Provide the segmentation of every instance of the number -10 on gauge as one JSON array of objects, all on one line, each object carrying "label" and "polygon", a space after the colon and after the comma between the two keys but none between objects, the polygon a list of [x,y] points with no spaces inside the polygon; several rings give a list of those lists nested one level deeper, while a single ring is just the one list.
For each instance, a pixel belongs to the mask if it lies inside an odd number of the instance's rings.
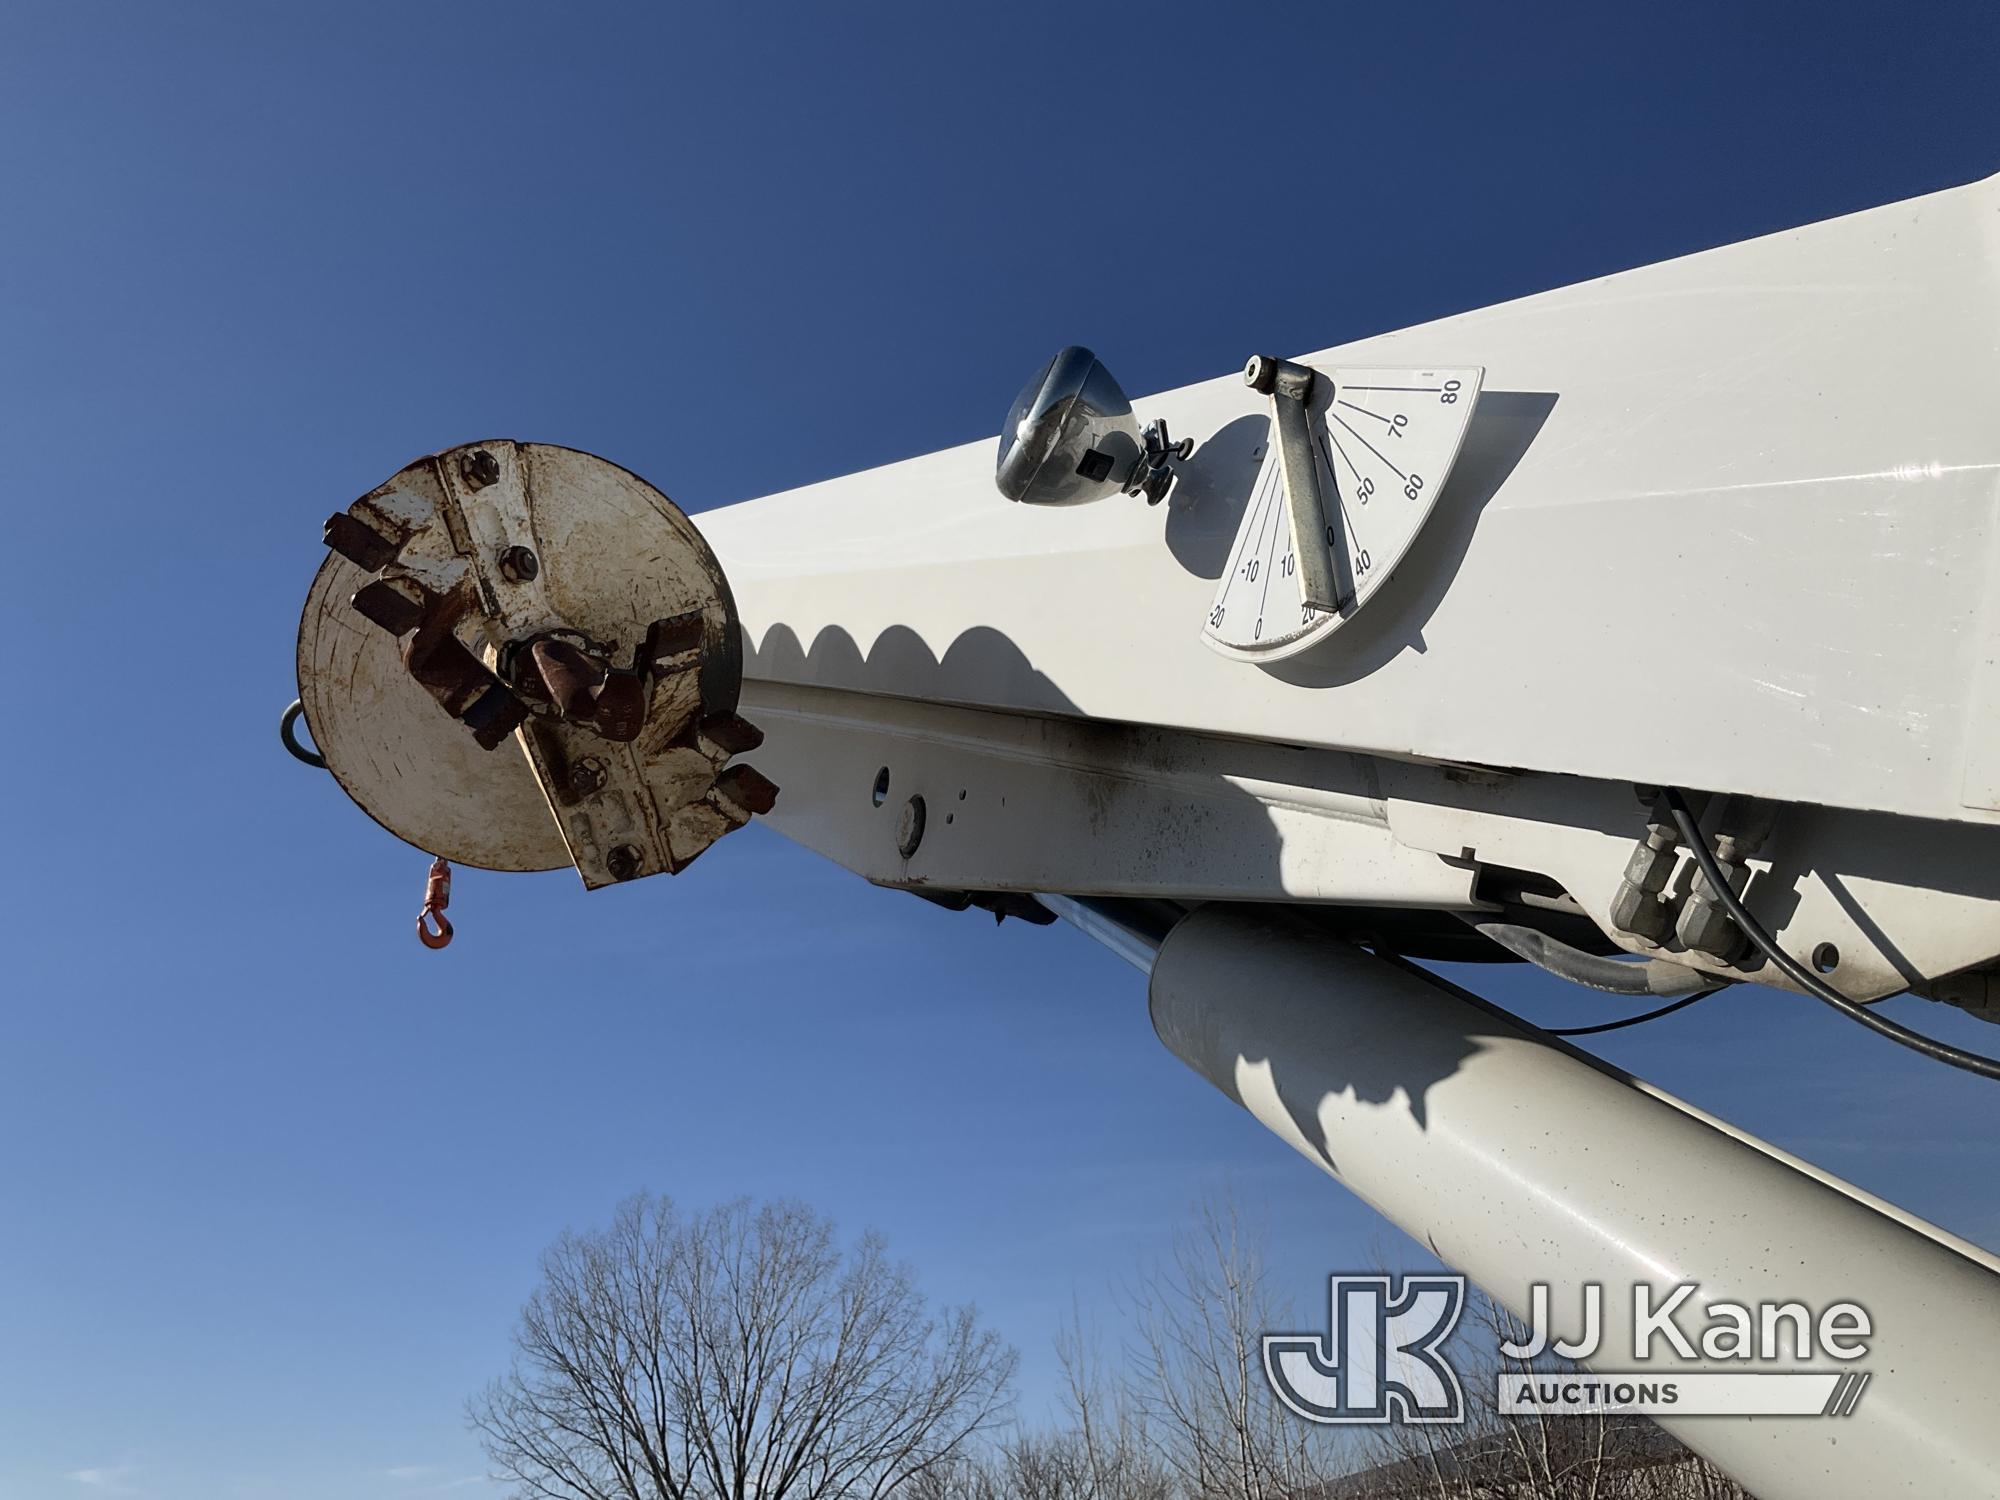
[{"label": "number -10 on gauge", "polygon": [[1353,616],[1391,574],[1432,509],[1460,449],[1482,386],[1483,368],[1339,368],[1323,371],[1258,355],[1245,371],[1246,381],[1272,398],[1273,430],[1203,630],[1209,644],[1224,655],[1272,662],[1302,651]]}]

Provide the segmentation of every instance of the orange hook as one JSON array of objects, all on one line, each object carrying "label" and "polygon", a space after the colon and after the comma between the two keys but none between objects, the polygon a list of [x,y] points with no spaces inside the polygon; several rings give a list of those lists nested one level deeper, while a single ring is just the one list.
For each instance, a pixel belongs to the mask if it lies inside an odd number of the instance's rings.
[{"label": "orange hook", "polygon": [[[451,867],[443,857],[436,857],[429,872],[424,903],[416,923],[418,939],[429,949],[442,949],[452,941],[454,931],[451,922],[442,914],[449,903],[451,879]],[[427,920],[435,925],[435,931],[426,925]]]}]

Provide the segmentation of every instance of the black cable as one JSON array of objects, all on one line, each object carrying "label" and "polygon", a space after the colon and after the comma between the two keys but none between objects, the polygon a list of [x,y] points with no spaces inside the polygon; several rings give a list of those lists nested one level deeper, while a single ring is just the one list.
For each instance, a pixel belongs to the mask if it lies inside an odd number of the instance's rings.
[{"label": "black cable", "polygon": [[1649,1012],[1615,1021],[1582,1027],[1556,1029],[1542,1028],[1550,1035],[1568,1037],[1590,1035],[1614,1031],[1660,1018],[1685,1008],[1727,987],[1725,982],[1686,996]]},{"label": "black cable", "polygon": [[1783,950],[1767,930],[1750,914],[1724,877],[1680,790],[1663,787],[1663,796],[1683,842],[1687,845],[1715,899],[1770,962],[1804,991],[1866,1027],[1925,1056],[1989,1079],[2000,1080],[2000,1059],[1966,1051],[1875,1014],[1833,988]]},{"label": "black cable", "polygon": [[308,749],[299,742],[296,736],[296,726],[304,714],[302,701],[295,699],[282,715],[280,726],[281,739],[287,751],[302,763],[325,770],[327,764],[323,756],[314,749]]}]

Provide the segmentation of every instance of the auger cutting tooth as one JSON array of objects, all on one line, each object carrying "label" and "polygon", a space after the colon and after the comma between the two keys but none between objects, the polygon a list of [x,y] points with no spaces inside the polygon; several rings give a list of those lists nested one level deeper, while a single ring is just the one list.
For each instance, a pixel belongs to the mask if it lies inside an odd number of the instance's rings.
[{"label": "auger cutting tooth", "polygon": [[750,765],[735,765],[724,771],[718,778],[711,796],[741,810],[746,818],[751,815],[768,813],[775,803],[780,788]]}]

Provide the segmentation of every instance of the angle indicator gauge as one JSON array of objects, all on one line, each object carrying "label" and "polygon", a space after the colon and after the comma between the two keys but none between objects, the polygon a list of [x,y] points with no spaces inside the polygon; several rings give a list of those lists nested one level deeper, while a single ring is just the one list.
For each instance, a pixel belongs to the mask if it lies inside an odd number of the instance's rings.
[{"label": "angle indicator gauge", "polygon": [[1216,651],[1243,660],[1276,661],[1305,650],[1353,616],[1392,573],[1431,511],[1458,454],[1484,379],[1481,367],[1427,368],[1352,367],[1320,371],[1259,355],[1246,368],[1246,381],[1272,398],[1273,432],[1204,625],[1204,638]]}]

